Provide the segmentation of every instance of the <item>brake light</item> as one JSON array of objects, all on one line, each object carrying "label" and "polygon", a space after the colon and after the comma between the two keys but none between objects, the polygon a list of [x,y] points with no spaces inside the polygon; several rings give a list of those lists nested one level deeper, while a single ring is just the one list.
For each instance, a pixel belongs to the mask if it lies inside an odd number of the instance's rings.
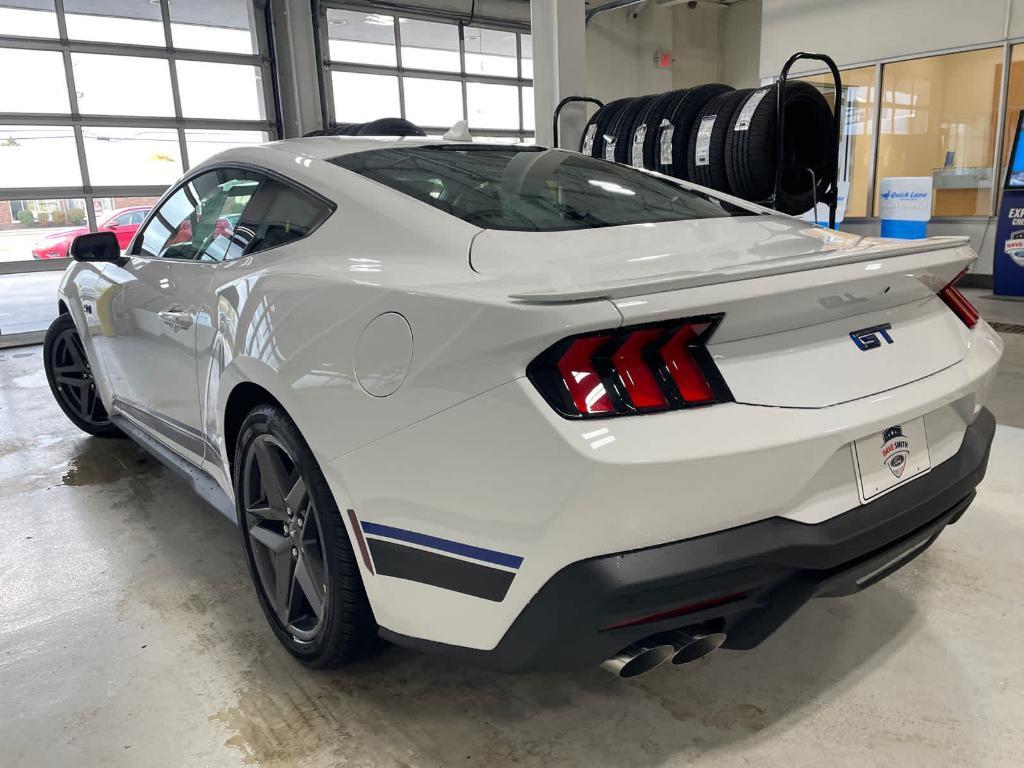
[{"label": "brake light", "polygon": [[720,314],[663,323],[648,324],[578,335],[562,340],[537,357],[527,368],[527,375],[552,407],[566,418],[605,417],[665,411],[733,400],[706,347],[706,343],[722,318]]},{"label": "brake light", "polygon": [[966,272],[966,268],[943,288],[937,294],[943,301],[960,319],[968,328],[974,328],[980,316],[977,310],[966,297],[955,286]]}]

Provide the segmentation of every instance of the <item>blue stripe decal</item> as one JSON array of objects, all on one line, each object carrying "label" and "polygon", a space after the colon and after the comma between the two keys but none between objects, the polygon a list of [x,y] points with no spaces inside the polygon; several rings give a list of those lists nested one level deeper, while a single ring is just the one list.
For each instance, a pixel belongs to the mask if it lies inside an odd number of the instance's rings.
[{"label": "blue stripe decal", "polygon": [[365,534],[380,536],[416,544],[482,561],[513,568],[518,569],[523,561],[522,557],[486,549],[395,527],[370,522],[362,521],[361,525]]}]

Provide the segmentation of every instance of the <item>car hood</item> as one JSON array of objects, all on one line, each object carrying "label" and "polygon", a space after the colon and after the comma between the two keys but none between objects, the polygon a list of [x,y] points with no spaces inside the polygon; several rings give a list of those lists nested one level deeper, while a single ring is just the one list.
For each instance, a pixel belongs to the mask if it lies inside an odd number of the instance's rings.
[{"label": "car hood", "polygon": [[40,238],[40,242],[60,240],[76,237],[77,235],[88,233],[89,231],[88,227],[80,227],[68,230],[66,229],[48,234]]},{"label": "car hood", "polygon": [[543,233],[493,230],[484,230],[475,237],[469,254],[473,270],[485,276],[507,279],[514,286],[513,297],[522,300],[559,301],[604,297],[612,298],[736,280],[961,245],[967,242],[965,238],[931,238],[914,242],[857,236],[827,229],[791,217],[760,215],[657,223]]}]

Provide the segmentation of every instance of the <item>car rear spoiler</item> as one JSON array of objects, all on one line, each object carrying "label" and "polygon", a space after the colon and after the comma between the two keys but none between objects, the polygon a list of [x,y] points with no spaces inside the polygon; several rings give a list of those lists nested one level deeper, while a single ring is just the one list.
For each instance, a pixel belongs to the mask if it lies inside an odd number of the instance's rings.
[{"label": "car rear spoiler", "polygon": [[511,293],[508,298],[518,302],[541,304],[583,301],[599,299],[617,299],[640,295],[733,282],[783,274],[886,259],[917,253],[955,249],[970,245],[967,236],[941,236],[918,241],[896,241],[888,242],[873,240],[869,246],[817,251],[781,259],[703,272],[679,272],[660,275],[638,280],[588,284],[577,288],[569,287]]}]

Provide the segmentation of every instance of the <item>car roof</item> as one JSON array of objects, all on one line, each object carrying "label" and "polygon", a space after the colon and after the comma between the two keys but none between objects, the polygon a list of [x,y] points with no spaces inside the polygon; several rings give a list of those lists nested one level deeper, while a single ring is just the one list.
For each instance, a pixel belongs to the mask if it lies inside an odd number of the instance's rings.
[{"label": "car roof", "polygon": [[473,142],[455,142],[438,137],[409,136],[405,137],[384,136],[380,137],[360,136],[356,137],[346,136],[316,136],[281,140],[251,147],[254,149],[262,149],[286,152],[295,152],[318,159],[324,160],[357,152],[375,149],[386,149],[400,147],[411,147],[438,144],[471,143]]}]

